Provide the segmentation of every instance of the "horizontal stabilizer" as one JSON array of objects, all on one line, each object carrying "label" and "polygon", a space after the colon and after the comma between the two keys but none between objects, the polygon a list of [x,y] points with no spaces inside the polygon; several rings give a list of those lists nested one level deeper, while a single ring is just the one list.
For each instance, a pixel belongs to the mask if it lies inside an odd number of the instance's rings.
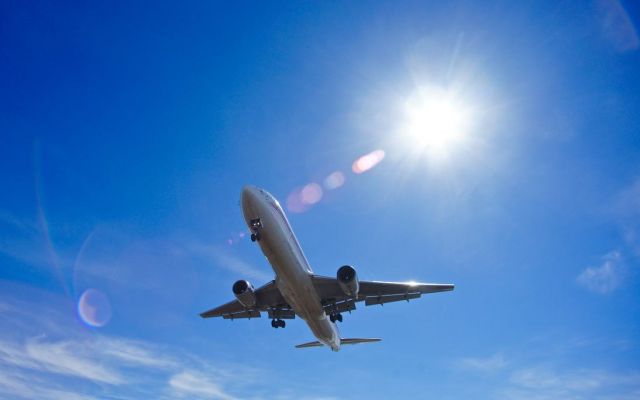
[{"label": "horizontal stabilizer", "polygon": [[313,342],[309,342],[301,344],[294,346],[297,348],[319,347],[323,346],[323,344],[321,342],[317,341],[311,341]]},{"label": "horizontal stabilizer", "polygon": [[342,345],[347,345],[363,343],[374,342],[378,342],[382,340],[379,338],[345,338],[340,340]]},{"label": "horizontal stabilizer", "polygon": [[[363,343],[374,342],[378,342],[382,340],[379,338],[342,338],[341,341],[341,345],[349,345]],[[297,348],[320,347],[324,345],[318,341],[314,341],[312,342],[305,343],[298,345],[294,346]]]}]

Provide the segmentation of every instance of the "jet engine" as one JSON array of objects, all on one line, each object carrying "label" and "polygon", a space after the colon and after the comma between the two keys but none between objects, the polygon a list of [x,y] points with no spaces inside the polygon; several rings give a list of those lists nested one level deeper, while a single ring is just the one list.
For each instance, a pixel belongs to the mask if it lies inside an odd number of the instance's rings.
[{"label": "jet engine", "polygon": [[252,285],[248,281],[244,280],[237,280],[233,285],[232,290],[237,299],[243,306],[247,308],[253,308],[256,304],[256,297],[254,289]]},{"label": "jet engine", "polygon": [[352,266],[346,265],[339,268],[337,272],[337,279],[341,289],[347,295],[356,298],[359,290],[359,283],[356,271]]}]

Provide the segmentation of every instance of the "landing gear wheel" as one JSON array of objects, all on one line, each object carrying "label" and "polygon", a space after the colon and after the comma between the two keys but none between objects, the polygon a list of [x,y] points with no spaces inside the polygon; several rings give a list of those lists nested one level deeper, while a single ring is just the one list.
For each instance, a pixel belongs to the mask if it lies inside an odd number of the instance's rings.
[{"label": "landing gear wheel", "polygon": [[337,321],[342,322],[343,320],[343,318],[341,314],[337,314],[335,318]]},{"label": "landing gear wheel", "polygon": [[253,242],[261,240],[260,239],[260,231],[262,227],[262,224],[260,218],[255,218],[250,220],[249,226],[252,233],[251,235],[251,239]]},{"label": "landing gear wheel", "polygon": [[285,328],[286,324],[284,320],[277,319],[273,319],[271,322],[271,326],[274,328]]},{"label": "landing gear wheel", "polygon": [[330,321],[334,323],[336,322],[336,318],[335,315],[331,314],[329,317]]}]

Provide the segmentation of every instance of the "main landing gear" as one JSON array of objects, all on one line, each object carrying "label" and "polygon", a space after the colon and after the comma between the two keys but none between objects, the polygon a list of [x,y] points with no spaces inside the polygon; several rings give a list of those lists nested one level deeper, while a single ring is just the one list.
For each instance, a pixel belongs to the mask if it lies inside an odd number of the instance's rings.
[{"label": "main landing gear", "polygon": [[250,228],[252,232],[251,236],[251,240],[252,242],[259,241],[261,237],[260,232],[261,227],[262,229],[262,225],[260,219],[261,218],[250,219]]},{"label": "main landing gear", "polygon": [[273,319],[271,322],[271,326],[274,328],[285,328],[286,324],[284,320],[278,319]]},{"label": "main landing gear", "polygon": [[329,317],[331,322],[335,323],[337,321],[342,322],[343,320],[343,318],[341,314],[339,313],[335,314],[331,314]]}]

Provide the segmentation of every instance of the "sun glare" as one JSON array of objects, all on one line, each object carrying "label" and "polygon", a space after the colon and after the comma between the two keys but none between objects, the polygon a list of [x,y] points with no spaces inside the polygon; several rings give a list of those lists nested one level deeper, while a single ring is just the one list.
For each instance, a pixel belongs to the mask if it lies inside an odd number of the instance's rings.
[{"label": "sun glare", "polygon": [[406,141],[410,148],[419,155],[426,154],[432,160],[440,160],[446,158],[460,145],[466,140],[470,126],[470,119],[469,112],[464,105],[457,101],[444,90],[431,89],[423,90],[417,92],[407,100],[404,110],[405,124],[402,130]]}]

